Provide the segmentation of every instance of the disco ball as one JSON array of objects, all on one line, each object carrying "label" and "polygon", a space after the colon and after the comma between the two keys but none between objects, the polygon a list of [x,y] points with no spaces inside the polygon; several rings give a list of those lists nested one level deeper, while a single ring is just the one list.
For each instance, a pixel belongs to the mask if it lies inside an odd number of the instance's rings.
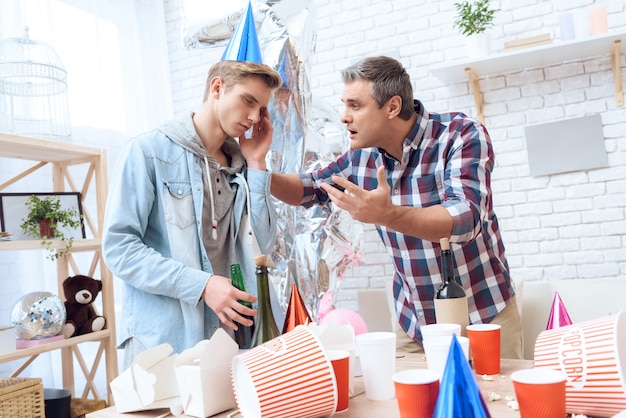
[{"label": "disco ball", "polygon": [[61,331],[66,319],[66,310],[64,304],[59,297],[48,292],[32,292],[21,297],[15,304],[12,309],[11,316],[11,324],[15,328],[17,336],[21,339],[26,340],[38,339],[55,336]]}]

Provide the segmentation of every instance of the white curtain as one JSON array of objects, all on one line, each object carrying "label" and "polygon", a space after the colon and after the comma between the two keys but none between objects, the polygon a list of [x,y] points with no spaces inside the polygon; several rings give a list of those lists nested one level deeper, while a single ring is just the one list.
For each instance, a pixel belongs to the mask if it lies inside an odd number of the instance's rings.
[{"label": "white curtain", "polygon": [[[130,137],[159,125],[172,116],[172,110],[164,12],[162,2],[151,0],[1,0],[0,5],[0,39],[22,36],[27,25],[30,38],[48,43],[58,54],[68,74],[68,100],[73,143],[106,149],[110,178],[122,143]],[[57,294],[56,271],[54,264],[46,259],[43,251],[0,252],[0,325],[9,325],[11,307],[24,294],[35,291],[48,291]],[[45,387],[62,387],[59,354],[55,352],[37,359],[22,376],[43,376]],[[29,177],[27,181],[10,186],[5,192],[50,191],[51,187],[50,175],[46,172]],[[0,159],[0,180],[8,178],[33,164]],[[0,364],[0,376],[6,376],[16,368],[16,363]],[[98,382],[100,394],[106,396],[106,385],[103,369]],[[76,391],[82,391],[82,377],[78,368]],[[119,291],[116,300],[122,299]]]}]

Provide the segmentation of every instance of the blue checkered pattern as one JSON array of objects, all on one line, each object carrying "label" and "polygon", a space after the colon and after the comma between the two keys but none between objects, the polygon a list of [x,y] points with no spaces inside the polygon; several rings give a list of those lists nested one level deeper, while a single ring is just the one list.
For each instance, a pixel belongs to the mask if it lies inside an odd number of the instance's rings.
[{"label": "blue checkered pattern", "polygon": [[[494,165],[493,149],[488,133],[484,126],[461,113],[428,113],[420,102],[416,100],[417,123],[405,141],[402,161],[395,160],[382,149],[372,148],[348,151],[326,167],[314,172],[301,175],[304,186],[304,197],[302,203],[306,207],[328,201],[328,195],[318,186],[323,182],[329,182],[332,174],[339,174],[368,191],[377,188],[376,168],[384,164],[391,191],[390,197],[393,204],[417,207],[443,205],[453,217],[453,228],[450,240],[455,262],[457,278],[465,289],[468,296],[470,323],[489,322],[505,307],[505,303],[514,293],[496,216],[493,210],[490,189],[491,172]],[[436,322],[433,299],[442,279],[439,263],[440,243],[427,241],[403,234],[385,227],[377,226],[377,230],[395,266],[393,289],[395,300],[395,308],[400,325],[415,341],[422,342],[419,326]]]}]

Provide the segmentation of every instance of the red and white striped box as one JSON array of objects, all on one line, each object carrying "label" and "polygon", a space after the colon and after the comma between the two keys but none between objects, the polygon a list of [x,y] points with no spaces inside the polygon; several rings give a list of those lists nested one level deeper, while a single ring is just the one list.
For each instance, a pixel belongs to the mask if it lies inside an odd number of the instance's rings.
[{"label": "red and white striped box", "polygon": [[535,367],[548,367],[565,372],[567,376],[566,393],[566,409],[568,413],[583,414],[596,417],[611,417],[626,408],[626,383],[625,379],[626,365],[626,310],[619,313],[602,318],[540,332],[535,344],[534,359]]},{"label": "red and white striped box", "polygon": [[333,415],[337,406],[337,389],[332,366],[316,336],[305,326],[299,325],[291,331],[234,357],[231,369],[231,377],[236,400],[241,415],[246,418],[268,417],[279,418],[312,418]]}]

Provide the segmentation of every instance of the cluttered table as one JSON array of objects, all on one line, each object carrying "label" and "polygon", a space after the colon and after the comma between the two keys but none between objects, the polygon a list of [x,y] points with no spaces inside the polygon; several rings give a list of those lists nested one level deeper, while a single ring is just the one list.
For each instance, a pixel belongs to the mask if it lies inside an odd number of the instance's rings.
[{"label": "cluttered table", "polygon": [[[510,376],[513,371],[531,368],[534,362],[530,360],[518,360],[502,359],[501,364],[501,374],[493,376],[486,379],[481,376],[475,376],[485,401],[492,416],[500,418],[520,418],[519,412],[510,408],[507,399],[516,397],[514,391]],[[341,418],[383,417],[388,418],[399,417],[398,407],[395,399],[383,401],[371,401],[365,397],[363,381],[361,377],[356,377],[354,383],[354,393],[351,397],[348,410],[341,412]],[[115,407],[113,406],[102,410],[87,414],[86,418],[161,418],[172,416],[168,409],[164,409],[122,414],[117,413]],[[396,362],[396,370],[400,371],[410,369],[427,367],[423,354],[417,354],[399,353]],[[242,416],[236,411],[227,411],[213,416],[219,418],[233,418]],[[490,393],[494,394],[500,399],[490,401]]]}]

